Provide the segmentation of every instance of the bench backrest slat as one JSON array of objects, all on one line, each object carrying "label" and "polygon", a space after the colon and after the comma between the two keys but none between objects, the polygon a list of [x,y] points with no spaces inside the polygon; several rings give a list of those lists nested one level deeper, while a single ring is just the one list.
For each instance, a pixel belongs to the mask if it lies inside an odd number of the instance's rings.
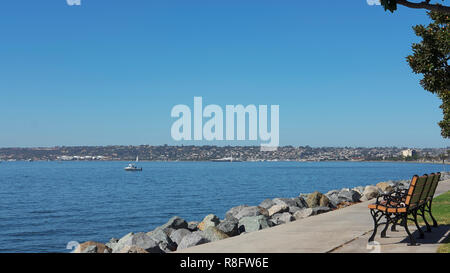
[{"label": "bench backrest slat", "polygon": [[424,174],[424,176],[417,177],[419,176],[414,176],[411,182],[410,187],[408,191],[407,197],[405,201],[405,205],[410,207],[414,207],[419,203],[423,189],[427,180],[428,176]]},{"label": "bench backrest slat", "polygon": [[438,184],[441,176],[441,174],[439,171],[435,176],[430,187],[430,189],[428,193],[427,200],[432,199],[434,195]]},{"label": "bench backrest slat", "polygon": [[428,177],[426,181],[419,201],[421,204],[426,201],[427,198],[430,191],[432,185],[436,176],[434,173],[431,173]]}]

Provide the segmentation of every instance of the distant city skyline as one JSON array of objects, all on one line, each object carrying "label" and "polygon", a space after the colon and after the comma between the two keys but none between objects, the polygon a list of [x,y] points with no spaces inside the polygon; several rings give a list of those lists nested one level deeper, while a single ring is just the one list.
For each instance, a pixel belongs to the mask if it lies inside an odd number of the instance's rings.
[{"label": "distant city skyline", "polygon": [[65,1],[6,1],[0,10],[0,60],[0,147],[104,146],[109,145],[242,145],[259,146],[259,141],[210,141],[174,141],[171,136],[171,127],[175,119],[170,116],[172,107],[179,104],[192,105],[193,96],[203,96],[204,104],[231,105],[280,105],[279,146],[344,147],[387,147],[440,148],[450,146],[450,140],[441,138],[438,123],[442,118],[439,98],[420,88],[418,75],[414,75],[404,59],[411,51],[411,44],[418,41],[411,26],[430,22],[424,11],[400,7],[396,13],[385,12],[381,6],[367,4],[367,0],[306,2],[290,0],[280,2],[265,0],[257,1],[212,1],[203,0],[181,1],[138,1],[132,4],[126,1],[82,1],[82,5],[69,6]]}]

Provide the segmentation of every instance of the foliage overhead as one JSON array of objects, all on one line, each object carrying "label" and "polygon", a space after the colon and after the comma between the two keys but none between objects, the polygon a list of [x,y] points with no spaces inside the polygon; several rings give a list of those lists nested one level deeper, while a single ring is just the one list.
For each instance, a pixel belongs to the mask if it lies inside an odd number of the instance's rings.
[{"label": "foliage overhead", "polygon": [[425,9],[430,11],[434,11],[443,13],[450,14],[450,7],[442,4],[446,1],[444,0],[437,0],[432,3],[431,0],[426,0],[419,2],[414,2],[406,0],[380,0],[381,5],[385,8],[383,9],[393,12],[397,9],[397,5],[402,5],[409,8],[420,9]]},{"label": "foliage overhead", "polygon": [[450,53],[450,30],[449,26],[450,18],[448,14],[436,12],[427,12],[432,21],[428,26],[420,25],[413,26],[416,35],[422,38],[421,42],[412,44],[413,54],[406,57],[407,61],[415,74],[423,74],[423,78],[420,81],[421,86],[426,90],[438,96],[442,101],[441,108],[443,112],[443,120],[438,123],[441,128],[441,135],[445,138],[450,138],[450,69],[449,65]]}]

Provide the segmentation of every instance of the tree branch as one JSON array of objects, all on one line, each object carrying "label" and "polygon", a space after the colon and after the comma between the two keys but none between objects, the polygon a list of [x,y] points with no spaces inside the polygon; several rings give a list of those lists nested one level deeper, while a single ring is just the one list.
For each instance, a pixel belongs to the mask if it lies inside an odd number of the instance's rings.
[{"label": "tree branch", "polygon": [[397,4],[416,9],[426,9],[432,11],[442,12],[443,13],[450,14],[450,8],[449,6],[445,6],[438,4],[429,4],[430,0],[426,0],[422,2],[418,3],[411,2],[406,0],[397,0]]}]

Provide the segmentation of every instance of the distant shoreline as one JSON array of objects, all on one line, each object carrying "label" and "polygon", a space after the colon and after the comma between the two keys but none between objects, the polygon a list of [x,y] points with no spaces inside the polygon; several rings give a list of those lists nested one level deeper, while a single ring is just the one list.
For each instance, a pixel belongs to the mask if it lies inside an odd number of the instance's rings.
[{"label": "distant shoreline", "polygon": [[[450,162],[444,162],[446,163],[441,162],[425,161],[406,161],[384,160],[331,160],[313,161],[291,160],[261,160],[249,161],[227,162],[215,162],[211,160],[141,160],[138,162],[203,162],[226,163],[248,163],[271,162],[293,162],[304,163],[327,162],[349,162],[356,163],[360,162],[379,163],[404,163],[427,164],[446,165],[450,165]],[[31,162],[29,163],[36,162],[134,162],[134,160],[125,160],[119,159],[121,160],[37,160],[29,161],[25,160],[5,161],[0,161],[0,163],[27,162]]]}]

